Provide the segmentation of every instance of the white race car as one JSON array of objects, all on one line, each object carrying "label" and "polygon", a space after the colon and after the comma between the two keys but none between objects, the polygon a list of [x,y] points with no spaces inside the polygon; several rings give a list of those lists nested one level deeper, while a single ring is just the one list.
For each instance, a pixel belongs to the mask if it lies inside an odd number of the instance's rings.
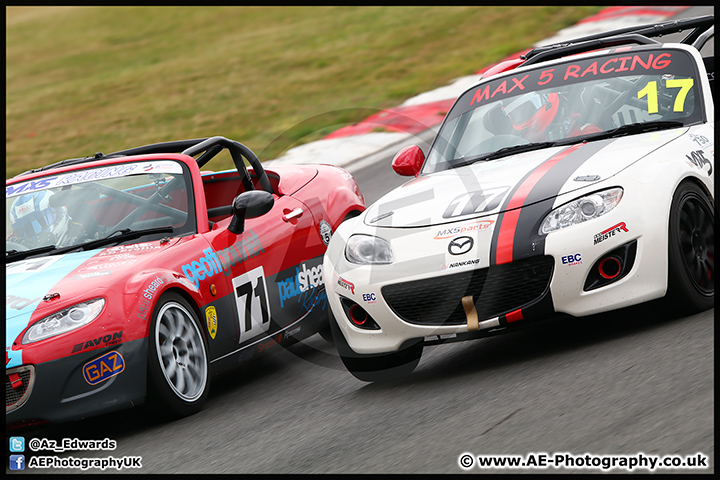
[{"label": "white race car", "polygon": [[[713,15],[615,31],[533,50],[519,59],[499,64],[459,97],[442,124],[426,158],[418,146],[405,147],[392,162],[396,173],[416,177],[379,200],[362,214],[343,223],[332,237],[323,265],[328,298],[335,319],[330,321],[338,351],[347,369],[360,380],[376,381],[411,372],[417,365],[424,345],[482,337],[558,315],[585,316],[665,297],[669,305],[690,313],[714,306],[714,103],[712,93],[714,51],[704,58],[699,51],[714,36]],[[691,32],[679,43],[660,43],[654,38],[679,31]]]}]

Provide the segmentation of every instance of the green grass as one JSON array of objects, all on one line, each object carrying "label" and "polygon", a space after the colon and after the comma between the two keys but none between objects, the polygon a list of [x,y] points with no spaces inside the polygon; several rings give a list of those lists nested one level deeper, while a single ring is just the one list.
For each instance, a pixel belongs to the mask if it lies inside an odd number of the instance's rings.
[{"label": "green grass", "polygon": [[245,143],[263,160],[279,157],[287,148],[319,139],[341,127],[359,121],[381,109],[397,106],[409,97],[436,88],[524,48],[598,11],[599,7],[130,7],[6,7],[6,177],[62,159],[113,151],[156,142],[220,135]]}]

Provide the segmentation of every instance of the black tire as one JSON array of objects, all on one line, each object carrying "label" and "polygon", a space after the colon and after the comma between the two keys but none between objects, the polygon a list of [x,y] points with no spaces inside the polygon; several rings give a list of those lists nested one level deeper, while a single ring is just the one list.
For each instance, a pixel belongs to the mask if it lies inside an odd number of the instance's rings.
[{"label": "black tire", "polygon": [[423,346],[422,339],[413,344],[396,352],[384,354],[365,355],[354,352],[350,347],[337,324],[331,312],[330,326],[337,351],[343,363],[350,373],[358,379],[367,382],[385,382],[393,380],[409,375],[419,363],[422,354]]},{"label": "black tire", "polygon": [[149,332],[148,365],[148,392],[150,405],[160,416],[166,419],[180,418],[199,412],[203,407],[208,395],[209,387],[209,365],[206,341],[195,312],[182,296],[172,292],[162,295],[155,308]]},{"label": "black tire", "polygon": [[689,182],[680,184],[674,195],[670,212],[669,227],[668,262],[668,290],[665,300],[668,307],[678,313],[694,313],[712,308],[714,304],[714,208],[713,204],[696,184]]}]

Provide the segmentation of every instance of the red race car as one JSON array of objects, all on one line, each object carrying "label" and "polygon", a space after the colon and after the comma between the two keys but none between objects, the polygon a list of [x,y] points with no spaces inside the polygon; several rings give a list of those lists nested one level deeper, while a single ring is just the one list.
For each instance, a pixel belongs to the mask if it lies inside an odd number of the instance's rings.
[{"label": "red race car", "polygon": [[[328,309],[321,262],[333,231],[345,219],[365,211],[364,199],[350,173],[329,165],[279,166],[266,171],[253,152],[242,144],[222,136],[149,145],[105,155],[67,160],[22,174],[6,182],[6,419],[7,427],[78,419],[137,405],[147,400],[173,418],[198,412],[207,398],[210,377],[274,346],[285,345],[328,329]],[[213,173],[200,170],[222,150],[228,150],[237,169]]]}]

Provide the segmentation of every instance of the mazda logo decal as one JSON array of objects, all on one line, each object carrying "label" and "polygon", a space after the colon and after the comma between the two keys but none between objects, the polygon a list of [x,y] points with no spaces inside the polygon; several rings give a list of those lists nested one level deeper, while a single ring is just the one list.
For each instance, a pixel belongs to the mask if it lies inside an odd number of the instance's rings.
[{"label": "mazda logo decal", "polygon": [[474,245],[474,241],[472,237],[466,236],[457,237],[450,241],[448,248],[448,252],[452,255],[459,255],[464,254],[470,251]]}]

